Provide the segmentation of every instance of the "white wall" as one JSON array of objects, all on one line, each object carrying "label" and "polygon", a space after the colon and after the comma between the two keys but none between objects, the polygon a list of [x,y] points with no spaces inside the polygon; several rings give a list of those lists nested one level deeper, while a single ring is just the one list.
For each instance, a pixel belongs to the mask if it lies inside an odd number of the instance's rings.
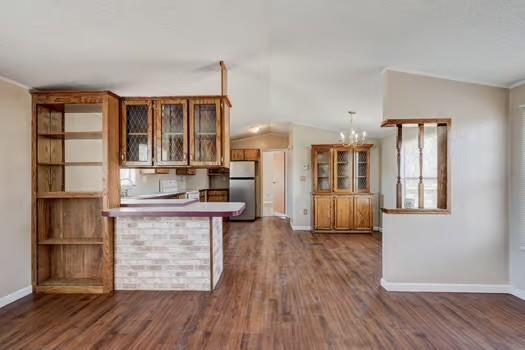
[{"label": "white wall", "polygon": [[[288,161],[289,168],[288,171],[288,188],[291,207],[289,212],[290,214],[292,227],[306,228],[311,226],[311,193],[312,187],[311,162],[311,144],[332,144],[337,143],[340,137],[338,132],[329,131],[302,125],[294,124],[290,126],[291,131],[290,141],[291,149]],[[378,227],[379,217],[379,211],[377,197],[380,190],[380,145],[378,140],[370,139],[366,142],[374,144],[374,146],[371,150],[371,192],[376,194],[374,205],[374,226]],[[308,214],[303,214],[306,208]]]},{"label": "white wall", "polygon": [[159,192],[159,180],[173,180],[177,181],[177,190],[194,190],[205,189],[209,187],[209,179],[206,169],[196,169],[196,175],[176,175],[175,170],[171,170],[169,174],[150,174],[144,175],[140,174],[140,169],[132,169],[136,177],[136,185],[132,187],[128,187],[128,196],[133,196],[143,194],[150,194]]},{"label": "white wall", "polygon": [[521,204],[520,195],[525,189],[522,185],[525,174],[520,170],[525,160],[524,150],[522,147],[525,130],[525,126],[521,121],[521,113],[519,106],[525,105],[525,85],[511,89],[509,101],[509,112],[511,120],[510,126],[511,144],[511,172],[510,195],[509,232],[509,265],[510,281],[515,288],[525,291],[525,227],[519,222],[524,220],[519,216],[524,214],[523,208],[524,204]]},{"label": "white wall", "polygon": [[[385,84],[383,113],[385,118],[452,117],[452,127],[449,136],[451,177],[450,192],[452,206],[450,215],[401,215],[383,214],[383,278],[388,282],[464,284],[508,284],[507,195],[507,128],[508,90],[504,89],[388,71],[384,74]],[[383,140],[383,165],[382,181],[387,184],[394,179],[391,163],[395,149],[391,140]],[[385,199],[393,204],[393,192],[384,185]]]},{"label": "white wall", "polygon": [[4,132],[0,140],[0,162],[3,166],[0,172],[1,195],[0,200],[0,303],[5,296],[26,287],[31,286],[31,97],[27,90],[4,81],[0,80],[0,123]]}]

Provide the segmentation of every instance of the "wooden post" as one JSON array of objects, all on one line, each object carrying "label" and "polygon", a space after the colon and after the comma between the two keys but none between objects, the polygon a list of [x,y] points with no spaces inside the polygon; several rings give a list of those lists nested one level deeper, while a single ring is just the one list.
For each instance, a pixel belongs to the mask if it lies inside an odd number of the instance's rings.
[{"label": "wooden post", "polygon": [[419,161],[419,172],[418,195],[418,208],[424,208],[424,194],[423,171],[423,159],[424,137],[424,124],[418,124],[419,131],[418,136]]},{"label": "wooden post", "polygon": [[220,61],[221,75],[221,94],[222,96],[226,96],[228,94],[227,89],[227,85],[228,75],[227,68],[224,62],[225,61]]},{"label": "wooden post", "polygon": [[447,124],[438,124],[437,129],[437,162],[438,166],[437,181],[437,207],[440,209],[447,209],[448,205],[447,200],[448,175],[447,164],[448,160],[447,159],[448,155],[447,144]]},{"label": "wooden post", "polygon": [[396,196],[396,208],[402,208],[402,195],[401,172],[401,159],[402,137],[402,125],[398,123],[397,128],[397,139],[396,143],[397,157],[397,173]]}]

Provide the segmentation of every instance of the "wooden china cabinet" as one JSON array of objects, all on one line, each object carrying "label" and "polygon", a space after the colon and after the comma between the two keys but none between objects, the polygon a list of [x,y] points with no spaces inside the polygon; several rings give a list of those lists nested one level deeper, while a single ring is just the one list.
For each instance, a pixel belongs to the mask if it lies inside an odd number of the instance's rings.
[{"label": "wooden china cabinet", "polygon": [[123,98],[121,109],[121,124],[122,128],[121,143],[121,165],[127,167],[229,167],[229,110],[231,106],[227,96],[207,96],[203,97],[170,97],[148,98]]},{"label": "wooden china cabinet", "polygon": [[334,145],[312,145],[312,175],[313,231],[318,232],[371,232],[373,228],[373,195],[370,191],[370,152],[371,144],[365,144],[356,146]]}]

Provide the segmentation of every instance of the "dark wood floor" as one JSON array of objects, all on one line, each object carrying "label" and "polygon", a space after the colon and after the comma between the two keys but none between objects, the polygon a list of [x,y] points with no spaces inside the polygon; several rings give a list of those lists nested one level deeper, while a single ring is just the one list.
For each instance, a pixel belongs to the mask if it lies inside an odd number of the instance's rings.
[{"label": "dark wood floor", "polygon": [[7,349],[105,349],[351,349],[355,348],[414,349],[436,348],[443,349],[525,349],[525,302],[508,295],[406,293],[387,293],[379,287],[380,271],[380,242],[378,237],[369,235],[312,235],[306,232],[292,232],[286,221],[279,219],[266,219],[251,223],[231,223],[225,238],[225,271],[219,287],[213,294],[193,292],[117,292],[110,296],[50,295],[29,296],[0,310],[0,349]]}]

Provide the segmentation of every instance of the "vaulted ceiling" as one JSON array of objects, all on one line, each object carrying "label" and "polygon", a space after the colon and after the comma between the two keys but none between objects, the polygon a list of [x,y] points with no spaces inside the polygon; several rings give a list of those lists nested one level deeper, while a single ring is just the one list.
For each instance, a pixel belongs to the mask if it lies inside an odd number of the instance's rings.
[{"label": "vaulted ceiling", "polygon": [[296,122],[336,131],[344,129],[348,110],[357,110],[359,126],[377,133],[381,115],[381,72],[385,67],[507,87],[525,78],[525,0],[339,0],[325,1],[303,0],[196,0],[192,1],[170,0],[100,0],[82,1],[62,0],[14,1],[0,0],[0,75],[33,88],[72,88],[109,89],[123,96],[138,95],[216,94],[220,91],[218,61],[222,59],[230,66],[229,89],[232,102],[232,131],[237,136],[247,133],[250,127],[260,125],[264,128],[271,124],[280,131],[285,123]]}]

